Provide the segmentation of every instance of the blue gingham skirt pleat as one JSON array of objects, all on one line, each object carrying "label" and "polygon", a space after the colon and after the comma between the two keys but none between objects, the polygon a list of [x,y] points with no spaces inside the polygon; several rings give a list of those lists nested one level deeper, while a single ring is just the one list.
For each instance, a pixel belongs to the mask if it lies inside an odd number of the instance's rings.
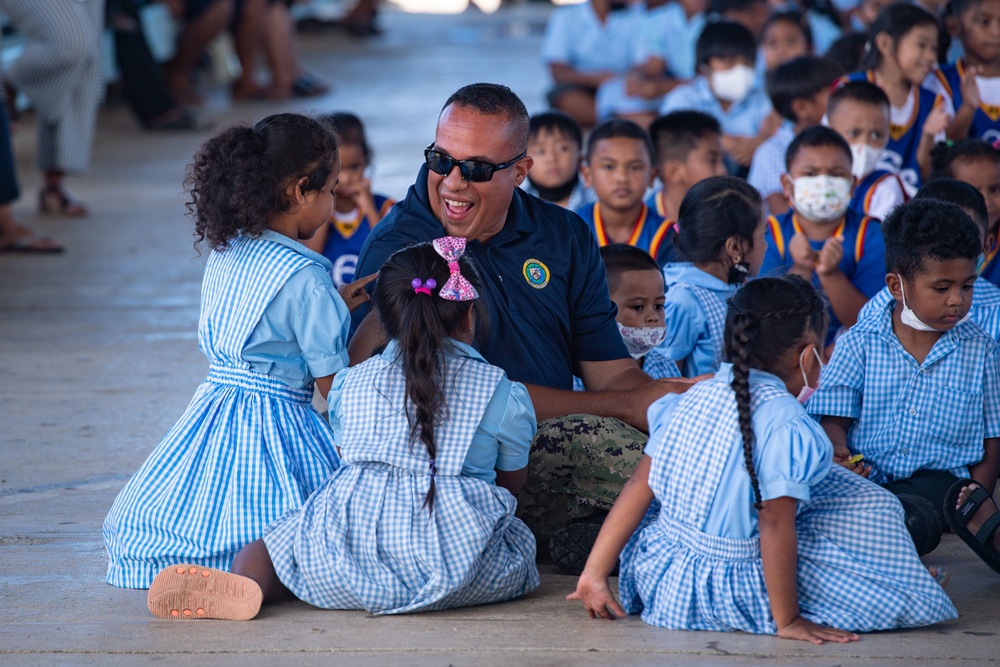
[{"label": "blue gingham skirt pleat", "polygon": [[[958,617],[952,602],[919,561],[904,524],[902,507],[891,493],[835,464],[829,476],[811,489],[812,498],[801,506],[796,522],[798,541],[798,597],[801,615],[816,623],[858,632],[923,626]],[[663,514],[651,515],[623,551],[619,584],[621,601],[628,613],[640,613],[648,624],[674,629],[729,631],[776,634],[760,558],[759,538],[735,539],[707,535]]]},{"label": "blue gingham skirt pleat", "polygon": [[290,509],[297,507],[339,467],[331,428],[311,406],[311,388],[295,390],[270,377],[241,369],[213,367],[208,380],[200,385],[187,410],[120,493],[104,522],[104,537],[109,556],[107,581],[116,586],[146,588],[160,569],[180,561],[228,570],[237,551],[248,543],[260,538],[269,524]]},{"label": "blue gingham skirt pleat", "polygon": [[514,516],[516,501],[507,490],[468,476],[437,476],[433,513],[422,506],[429,486],[429,477],[382,463],[358,463],[343,466],[300,509],[291,511],[269,528],[264,539],[280,580],[298,597],[318,607],[333,609],[363,609],[376,614],[395,614],[483,604],[513,599],[539,586],[539,577],[535,563],[535,540],[525,525]]}]

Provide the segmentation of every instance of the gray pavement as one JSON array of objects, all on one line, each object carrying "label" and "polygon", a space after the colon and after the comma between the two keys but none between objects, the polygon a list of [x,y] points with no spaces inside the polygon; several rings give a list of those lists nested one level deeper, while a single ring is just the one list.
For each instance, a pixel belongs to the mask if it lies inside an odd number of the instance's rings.
[{"label": "gray pavement", "polygon": [[[33,210],[38,179],[33,167],[33,120],[27,118],[15,140],[24,195],[16,210],[23,221],[64,240],[68,252],[55,257],[0,257],[0,664],[69,664],[204,663],[224,665],[292,664],[539,665],[673,664],[884,665],[987,664],[1000,655],[1000,579],[950,535],[927,562],[945,564],[954,572],[949,591],[963,617],[928,629],[868,635],[855,644],[819,647],[751,635],[662,631],[631,618],[612,623],[589,620],[580,607],[563,601],[575,580],[545,570],[540,591],[506,604],[405,617],[375,618],[360,612],[329,612],[294,601],[267,608],[254,622],[175,623],[154,619],[146,610],[145,593],[106,586],[100,525],[118,490],[181,413],[208,367],[195,345],[202,258],[195,253],[180,194],[183,169],[204,135],[153,135],[140,131],[123,108],[102,112],[92,170],[69,186],[93,207],[91,218],[71,222],[38,217]],[[532,4],[486,16],[473,12],[451,17],[385,16],[386,36],[369,42],[350,41],[332,33],[303,36],[301,46],[304,64],[336,85],[329,97],[304,103],[228,106],[219,90],[211,99],[210,114],[221,121],[257,118],[277,110],[354,110],[366,121],[376,150],[376,189],[401,197],[415,173],[441,103],[457,86],[477,80],[500,81],[519,91],[531,111],[542,109],[546,77],[537,57],[546,8]]]}]

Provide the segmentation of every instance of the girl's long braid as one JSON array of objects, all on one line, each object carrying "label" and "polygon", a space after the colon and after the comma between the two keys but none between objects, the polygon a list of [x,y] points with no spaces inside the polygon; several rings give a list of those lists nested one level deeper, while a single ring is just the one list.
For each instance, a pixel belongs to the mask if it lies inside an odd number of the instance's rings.
[{"label": "girl's long braid", "polygon": [[750,477],[755,499],[755,506],[759,511],[762,507],[762,499],[753,459],[753,450],[754,434],[751,417],[751,398],[749,378],[751,352],[754,346],[756,316],[751,313],[741,313],[734,318],[731,337],[733,376],[731,386],[735,394],[738,412],[739,425],[743,440],[743,449],[746,468]]}]

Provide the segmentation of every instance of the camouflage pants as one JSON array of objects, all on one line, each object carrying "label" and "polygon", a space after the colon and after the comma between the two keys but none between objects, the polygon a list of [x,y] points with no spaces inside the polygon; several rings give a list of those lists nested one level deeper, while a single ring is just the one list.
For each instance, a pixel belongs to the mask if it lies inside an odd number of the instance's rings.
[{"label": "camouflage pants", "polygon": [[609,511],[640,459],[648,438],[646,434],[616,419],[586,415],[568,415],[539,422],[529,458],[527,483],[518,497],[518,515],[534,533],[540,544],[547,545],[552,532],[573,520],[586,517],[600,510]]}]

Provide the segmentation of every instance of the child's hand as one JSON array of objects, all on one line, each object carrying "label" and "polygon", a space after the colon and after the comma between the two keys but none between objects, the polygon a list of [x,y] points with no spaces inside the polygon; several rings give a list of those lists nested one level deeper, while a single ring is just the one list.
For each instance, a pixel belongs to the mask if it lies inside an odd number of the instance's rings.
[{"label": "child's hand", "polygon": [[816,264],[816,273],[821,276],[826,276],[839,271],[839,263],[844,258],[843,237],[831,237],[826,240],[819,254]]},{"label": "child's hand", "polygon": [[818,645],[822,644],[826,641],[830,642],[845,643],[858,640],[859,636],[854,633],[819,625],[797,615],[791,622],[778,630],[777,635],[781,638],[805,641]]},{"label": "child's hand", "polygon": [[748,137],[728,135],[724,135],[721,140],[723,148],[728,155],[739,164],[743,166],[749,166],[756,148],[758,147],[762,140],[756,137]]},{"label": "child's hand", "polygon": [[867,479],[871,472],[872,468],[861,460],[855,461],[852,460],[853,456],[847,448],[835,446],[832,458],[833,462]]},{"label": "child's hand", "polygon": [[355,310],[361,305],[369,301],[370,297],[365,287],[377,278],[378,274],[374,273],[353,282],[344,285],[338,289],[338,293],[345,302],[351,312]]},{"label": "child's hand", "polygon": [[813,271],[816,267],[816,254],[811,245],[807,236],[803,233],[799,232],[794,234],[789,242],[788,249],[793,261],[794,267],[798,269],[802,272],[807,272],[810,277]]},{"label": "child's hand", "polygon": [[939,103],[932,110],[928,115],[922,129],[923,134],[932,137],[944,132],[952,117],[947,112],[943,104]]},{"label": "child's hand", "polygon": [[580,600],[587,610],[591,618],[605,618],[613,621],[618,617],[625,617],[626,613],[612,594],[606,577],[593,577],[585,569],[579,578],[576,591],[566,596],[566,600]]},{"label": "child's hand", "polygon": [[966,68],[964,74],[961,78],[961,91],[963,99],[962,105],[976,111],[981,106],[981,98],[976,77],[981,71],[981,67],[977,66],[971,66]]}]

